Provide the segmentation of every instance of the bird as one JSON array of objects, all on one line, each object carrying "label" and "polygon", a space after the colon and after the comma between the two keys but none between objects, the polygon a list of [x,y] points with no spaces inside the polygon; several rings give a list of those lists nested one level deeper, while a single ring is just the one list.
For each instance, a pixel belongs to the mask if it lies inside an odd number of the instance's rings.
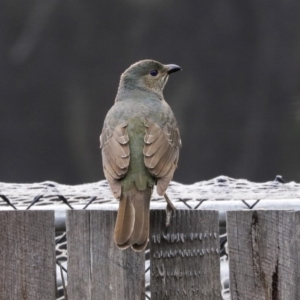
[{"label": "bird", "polygon": [[118,248],[125,249],[130,247],[137,252],[144,250],[148,243],[149,231],[149,218],[150,202],[153,190],[156,185],[157,194],[165,197],[170,212],[175,208],[166,193],[169,184],[177,167],[181,145],[180,135],[176,119],[170,107],[164,98],[163,91],[170,74],[180,71],[181,67],[174,64],[165,65],[155,60],[147,59],[135,63],[125,70],[121,76],[117,93],[114,104],[106,115],[100,137],[100,146],[102,154],[103,171],[114,197],[119,200],[119,207],[114,232],[114,241]]}]

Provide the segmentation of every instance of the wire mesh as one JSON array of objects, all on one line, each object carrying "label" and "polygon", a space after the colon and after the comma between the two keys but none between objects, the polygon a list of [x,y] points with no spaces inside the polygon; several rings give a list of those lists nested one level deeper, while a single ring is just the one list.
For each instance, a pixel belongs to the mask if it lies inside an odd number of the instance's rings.
[{"label": "wire mesh", "polygon": [[[168,191],[169,197],[178,209],[215,209],[219,211],[220,225],[220,258],[222,291],[223,299],[230,299],[228,259],[227,250],[226,219],[225,214],[227,210],[258,209],[300,209],[299,199],[300,195],[300,184],[294,182],[284,183],[282,176],[276,176],[275,180],[263,183],[250,182],[244,179],[235,179],[224,176],[220,176],[210,180],[199,182],[190,185],[186,185],[171,181]],[[59,212],[56,216],[56,236],[57,284],[58,288],[57,295],[58,300],[64,300],[64,291],[67,284],[67,244],[65,228],[65,217],[64,210],[73,209],[117,209],[118,200],[114,199],[109,188],[106,180],[94,183],[70,186],[48,181],[40,183],[26,184],[0,183],[0,210],[54,209]],[[146,299],[151,299],[150,292],[150,270],[149,249],[145,251],[146,259],[145,267],[146,285]],[[151,208],[163,208],[166,201],[155,192],[151,201]]]}]

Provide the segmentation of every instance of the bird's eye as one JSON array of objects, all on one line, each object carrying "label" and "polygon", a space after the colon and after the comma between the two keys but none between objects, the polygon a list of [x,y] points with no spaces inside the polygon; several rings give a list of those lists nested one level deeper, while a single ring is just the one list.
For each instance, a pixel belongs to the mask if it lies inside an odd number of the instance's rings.
[{"label": "bird's eye", "polygon": [[150,73],[151,76],[157,76],[158,72],[157,70],[151,70]]}]

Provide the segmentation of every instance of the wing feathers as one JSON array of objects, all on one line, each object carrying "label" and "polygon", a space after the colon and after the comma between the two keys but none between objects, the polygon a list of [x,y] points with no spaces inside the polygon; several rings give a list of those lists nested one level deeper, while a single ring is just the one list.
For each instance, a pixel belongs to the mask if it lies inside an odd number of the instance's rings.
[{"label": "wing feathers", "polygon": [[145,126],[149,129],[147,133],[144,138],[144,142],[147,144],[151,144],[158,138],[161,131],[160,127],[155,124],[154,124],[151,126],[148,122],[146,123],[145,121]]},{"label": "wing feathers", "polygon": [[[159,130],[161,131],[157,132],[156,136],[153,136],[153,138],[149,138],[148,141],[153,140],[153,142],[147,142],[144,148],[143,153],[146,157],[150,157],[154,155],[158,150],[160,147],[164,145],[164,142],[166,138],[164,134],[161,129]],[[147,137],[147,133],[145,136]]]},{"label": "wing feathers", "polygon": [[143,152],[144,156],[144,162],[149,171],[153,176],[157,178],[157,192],[161,195],[167,190],[168,185],[172,178],[177,165],[179,154],[179,148],[181,147],[181,143],[179,135],[179,131],[177,127],[167,124],[162,128],[155,124],[148,121],[145,122],[146,130],[146,134],[144,140],[145,144]]},{"label": "wing feathers", "polygon": [[104,125],[102,133],[100,137],[100,146],[102,149],[102,156],[104,172],[106,177],[113,192],[115,197],[120,198],[121,194],[121,184],[120,179],[124,177],[127,173],[130,161],[130,157],[129,138],[127,132],[127,123],[123,122],[123,123],[117,126],[112,130],[105,123]]}]

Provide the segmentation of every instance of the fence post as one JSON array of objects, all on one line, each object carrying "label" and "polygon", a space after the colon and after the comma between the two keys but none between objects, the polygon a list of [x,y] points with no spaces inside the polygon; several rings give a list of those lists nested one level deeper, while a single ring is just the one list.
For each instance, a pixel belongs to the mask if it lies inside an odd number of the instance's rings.
[{"label": "fence post", "polygon": [[55,251],[55,242],[54,211],[0,211],[0,299],[15,300],[25,300],[33,299],[54,300],[56,296]]},{"label": "fence post", "polygon": [[297,271],[295,281],[296,279],[297,288],[296,295],[296,299],[300,299],[300,285],[299,287],[300,279],[300,211],[296,211],[295,214],[295,256],[296,264],[297,264],[296,268]]},{"label": "fence post", "polygon": [[135,252],[130,249],[124,250],[119,250],[115,245],[113,239],[113,231],[116,218],[116,211],[92,210],[71,210],[67,212],[67,224],[68,262],[68,297],[72,300],[99,300],[138,300],[145,299],[145,259],[144,252],[139,253]]},{"label": "fence post", "polygon": [[297,282],[299,260],[298,262],[299,242],[297,241],[299,234],[299,223],[294,212],[286,211],[231,211],[227,213],[227,224],[230,270],[230,287],[232,300],[245,299],[254,299],[263,300],[274,299],[278,300],[289,299],[298,299],[299,282]]},{"label": "fence post", "polygon": [[160,300],[164,299],[177,300],[190,300],[194,299],[213,300],[221,299],[219,244],[219,231],[218,212],[214,211],[186,210],[177,210],[175,217],[173,217],[168,231],[164,234],[165,226],[165,211],[161,210],[153,210],[151,213],[151,227],[150,238],[151,246],[150,251],[151,273],[151,300]]}]

